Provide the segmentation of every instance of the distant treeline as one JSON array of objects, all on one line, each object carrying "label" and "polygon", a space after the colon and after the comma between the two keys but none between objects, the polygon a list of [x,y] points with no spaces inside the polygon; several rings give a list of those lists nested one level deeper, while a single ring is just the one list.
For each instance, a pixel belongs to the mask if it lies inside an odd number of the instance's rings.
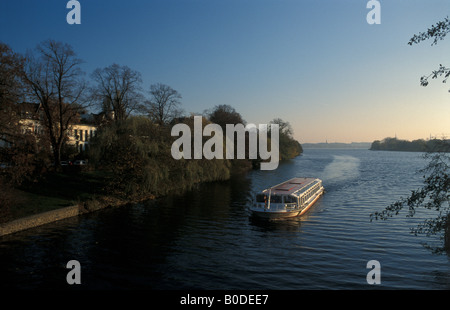
[{"label": "distant treeline", "polygon": [[450,152],[450,139],[435,139],[427,140],[421,139],[410,141],[393,138],[388,137],[382,140],[377,140],[372,143],[370,150],[396,151],[424,152],[440,151],[445,152]]},{"label": "distant treeline", "polygon": [[336,142],[330,143],[326,142],[324,143],[303,143],[302,145],[304,149],[366,149],[366,150],[370,148],[371,144],[370,142],[360,142],[342,143]]}]

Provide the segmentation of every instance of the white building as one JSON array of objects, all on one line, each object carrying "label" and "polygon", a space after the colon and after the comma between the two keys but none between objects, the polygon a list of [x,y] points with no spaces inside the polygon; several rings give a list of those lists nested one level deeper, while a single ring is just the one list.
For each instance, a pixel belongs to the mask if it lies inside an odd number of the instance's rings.
[{"label": "white building", "polygon": [[[20,120],[21,130],[23,134],[29,133],[36,136],[37,141],[39,141],[39,136],[44,135],[45,128],[42,123],[44,115],[39,105],[40,104],[26,103],[21,104]],[[81,152],[86,150],[90,141],[96,134],[97,127],[92,121],[85,124],[80,123],[70,125],[67,134],[67,144],[75,146],[78,151]],[[10,147],[9,143],[0,138],[0,147]]]},{"label": "white building", "polygon": [[90,140],[96,135],[97,127],[93,125],[85,124],[75,124],[71,125],[68,131],[68,139],[66,143],[69,145],[73,145],[81,152],[87,150]]}]

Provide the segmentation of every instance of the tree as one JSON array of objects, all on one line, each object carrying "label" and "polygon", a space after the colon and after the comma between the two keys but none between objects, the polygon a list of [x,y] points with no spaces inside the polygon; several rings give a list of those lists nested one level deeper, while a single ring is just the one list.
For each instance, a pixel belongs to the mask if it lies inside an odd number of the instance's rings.
[{"label": "tree", "polygon": [[181,116],[182,112],[180,108],[180,103],[181,95],[175,90],[169,86],[161,83],[157,83],[150,86],[149,92],[151,97],[146,103],[146,110],[152,120],[158,124],[163,125],[168,123],[177,117]]},{"label": "tree", "polygon": [[131,113],[139,109],[143,99],[141,92],[141,82],[142,84],[141,74],[137,71],[133,70],[126,66],[120,66],[116,63],[102,69],[98,68],[90,75],[97,85],[90,89],[92,98],[101,108],[105,112],[114,112],[114,121],[122,121],[128,118]]},{"label": "tree", "polygon": [[24,103],[25,91],[25,86],[23,81],[25,57],[13,52],[6,44],[0,43],[0,163],[8,163],[8,169],[5,169],[2,174],[6,177],[4,182],[14,185],[19,185],[34,172],[36,164],[36,155],[45,147],[38,147],[36,136],[31,129],[30,122],[21,118],[27,107],[29,112],[33,112],[36,106],[35,104]]},{"label": "tree", "polygon": [[23,72],[24,58],[11,50],[9,46],[0,42],[0,139],[5,143],[11,144],[16,140],[21,131],[19,122],[20,112],[18,103],[23,101],[23,84],[22,80]]},{"label": "tree", "polygon": [[280,160],[285,160],[294,158],[299,155],[303,152],[303,150],[299,142],[293,138],[293,130],[289,122],[285,121],[280,118],[276,118],[270,122],[273,124],[278,124],[279,128],[279,148]]},{"label": "tree", "polygon": [[35,51],[37,55],[29,53],[26,61],[24,78],[29,90],[29,95],[31,99],[39,104],[44,113],[43,125],[45,125],[48,138],[51,144],[53,155],[56,167],[60,167],[61,155],[61,149],[66,140],[70,124],[74,122],[79,115],[79,112],[85,108],[82,99],[86,86],[82,79],[83,73],[80,68],[82,60],[77,58],[76,54],[71,46],[64,43],[50,40],[39,43]]},{"label": "tree", "polygon": [[[10,166],[12,157],[15,150],[12,149],[12,145],[19,139],[21,131],[19,122],[18,103],[21,99],[22,95],[22,82],[21,78],[24,58],[13,52],[9,46],[0,42],[0,164],[9,166],[0,168],[0,202],[0,223],[9,219],[10,212],[10,208],[15,202],[15,197],[12,186],[18,180],[13,177],[18,175],[12,172],[14,168]],[[22,175],[19,179],[22,180]]]},{"label": "tree", "polygon": [[[413,36],[408,43],[409,45],[416,44],[429,39],[434,39],[432,45],[437,45],[438,41],[443,40],[450,31],[450,21],[448,17],[443,20],[435,24],[437,25],[432,25],[426,32],[422,32]],[[427,86],[429,82],[428,79],[430,78],[435,79],[439,77],[443,77],[443,83],[445,83],[450,75],[450,68],[444,66],[440,64],[438,69],[433,71],[429,75],[421,77],[420,82],[422,86]]]},{"label": "tree", "polygon": [[[380,219],[385,220],[399,213],[404,207],[408,207],[408,216],[412,218],[419,207],[438,212],[436,218],[426,220],[416,228],[411,230],[416,234],[440,235],[440,239],[443,240],[443,246],[434,247],[430,247],[434,252],[441,253],[445,251],[450,254],[450,179],[449,174],[450,158],[449,154],[450,150],[450,145],[449,140],[442,139],[433,141],[433,150],[426,154],[425,158],[429,160],[428,165],[422,171],[424,174],[424,185],[420,188],[411,192],[410,196],[406,198],[402,198],[379,212],[376,212],[370,215],[371,219]],[[434,38],[432,45],[443,39],[450,30],[450,22],[447,16],[444,21],[439,22],[426,31],[413,36],[408,43],[410,45],[422,42],[421,41]],[[450,74],[450,69],[440,65],[439,69],[433,72],[428,76],[421,77],[420,82],[422,86],[427,86],[429,76],[433,79],[443,76],[443,82],[445,83]]]},{"label": "tree", "polygon": [[[227,160],[213,159],[186,160],[182,159],[178,160],[174,159],[171,154],[171,146],[174,139],[171,135],[169,127],[156,124],[146,117],[140,116],[133,116],[122,122],[113,123],[100,129],[90,149],[90,161],[99,167],[111,172],[112,176],[106,186],[107,192],[116,195],[138,200],[167,194],[171,190],[177,191],[187,189],[197,183],[202,182],[228,179],[230,167]],[[188,126],[193,127],[193,119],[186,118],[184,121]]]},{"label": "tree", "polygon": [[395,138],[388,137],[381,141],[377,140],[372,143],[370,150],[396,151],[428,152],[427,151],[439,150],[441,146],[442,140],[436,139],[426,141],[422,139],[419,139],[411,141],[403,140]]},{"label": "tree", "polygon": [[279,126],[279,133],[284,135],[290,138],[292,138],[292,136],[293,132],[292,127],[289,122],[285,121],[280,118],[275,118],[269,123],[274,124],[278,124]]},{"label": "tree", "polygon": [[210,112],[206,112],[207,115],[210,121],[221,126],[224,131],[226,130],[226,124],[234,124],[232,125],[241,124],[245,124],[245,122],[241,115],[230,105],[219,105],[214,107],[214,109]]},{"label": "tree", "polygon": [[[217,105],[211,110],[206,110],[204,113],[207,119],[212,123],[219,125],[224,133],[228,132],[227,131],[226,125],[236,125],[241,124],[245,127],[246,123],[241,114],[236,111],[235,108],[229,105]],[[239,159],[238,154],[239,145],[238,138],[239,135],[237,131],[233,136],[234,152],[233,159],[230,160],[230,165],[231,163],[233,173],[238,173],[242,172],[247,171],[253,167],[251,166],[258,166],[262,160],[258,159],[249,159],[250,147],[249,142],[250,140],[249,133],[246,129],[245,134],[245,141],[244,145],[245,149],[244,151],[245,159]],[[225,133],[223,138],[225,144],[230,142],[226,142],[226,137]]]}]

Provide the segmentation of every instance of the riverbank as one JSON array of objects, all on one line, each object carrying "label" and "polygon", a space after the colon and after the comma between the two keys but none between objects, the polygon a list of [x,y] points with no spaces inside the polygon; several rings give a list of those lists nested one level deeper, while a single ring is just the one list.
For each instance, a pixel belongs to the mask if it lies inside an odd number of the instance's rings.
[{"label": "riverbank", "polygon": [[[15,199],[12,205],[8,209],[1,220],[0,227],[0,236],[39,226],[66,218],[76,216],[90,212],[113,206],[125,205],[129,203],[135,202],[108,194],[104,191],[104,186],[110,176],[106,173],[95,171],[85,171],[87,172],[69,173],[53,173],[46,175],[43,179],[36,183],[29,184],[20,188],[14,189],[13,195]],[[150,199],[154,197],[150,196],[141,199]]]},{"label": "riverbank", "polygon": [[0,224],[0,237],[6,235],[47,224],[53,222],[68,218],[103,209],[109,207],[125,205],[129,202],[116,198],[104,196],[78,203],[75,205],[55,209],[15,219],[5,223]]},{"label": "riverbank", "polygon": [[[123,206],[157,198],[166,194],[157,195],[153,194],[138,195],[132,197],[125,194],[115,195],[107,188],[114,176],[111,172],[94,170],[90,171],[79,171],[69,170],[61,173],[50,173],[37,182],[23,187],[14,189],[11,193],[15,200],[11,206],[2,212],[0,220],[0,236],[35,227],[70,217],[76,216],[110,207]],[[250,161],[232,161],[230,168],[230,175],[239,174],[244,174],[255,168]],[[214,181],[223,181],[223,179],[213,179],[193,183],[189,185],[169,190],[178,192],[187,190],[196,184]]]},{"label": "riverbank", "polygon": [[[99,171],[91,171],[79,172],[68,171],[59,173],[50,173],[39,181],[20,188],[13,189],[11,195],[15,197],[14,203],[8,208],[7,213],[3,212],[0,222],[0,237],[9,234],[32,228],[71,217],[77,216],[107,208],[123,206],[157,198],[154,194],[130,197],[115,195],[108,191],[107,186],[113,177],[109,172]],[[252,168],[247,165],[235,165],[233,173],[245,173]],[[173,188],[174,191],[183,190]]]},{"label": "riverbank", "polygon": [[104,194],[103,188],[107,181],[108,175],[104,173],[91,171],[84,172],[70,172],[48,173],[37,181],[28,183],[13,189],[12,195],[14,196],[6,213],[2,217],[1,222],[5,222],[32,215],[66,207],[76,205],[81,202],[91,199],[96,196]]}]

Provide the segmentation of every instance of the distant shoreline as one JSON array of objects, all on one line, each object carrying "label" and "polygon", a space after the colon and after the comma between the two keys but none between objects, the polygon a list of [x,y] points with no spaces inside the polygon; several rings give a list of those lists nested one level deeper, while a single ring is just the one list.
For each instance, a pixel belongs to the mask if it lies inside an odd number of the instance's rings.
[{"label": "distant shoreline", "polygon": [[344,143],[336,142],[330,143],[324,142],[326,143],[303,143],[301,144],[304,149],[366,149],[366,150],[370,149],[372,143],[370,142],[358,142]]},{"label": "distant shoreline", "polygon": [[450,140],[446,139],[432,139],[428,140],[420,139],[411,141],[388,137],[382,140],[377,140],[372,143],[370,150],[377,151],[394,151],[417,152],[434,152],[432,151],[449,152],[450,150]]}]

